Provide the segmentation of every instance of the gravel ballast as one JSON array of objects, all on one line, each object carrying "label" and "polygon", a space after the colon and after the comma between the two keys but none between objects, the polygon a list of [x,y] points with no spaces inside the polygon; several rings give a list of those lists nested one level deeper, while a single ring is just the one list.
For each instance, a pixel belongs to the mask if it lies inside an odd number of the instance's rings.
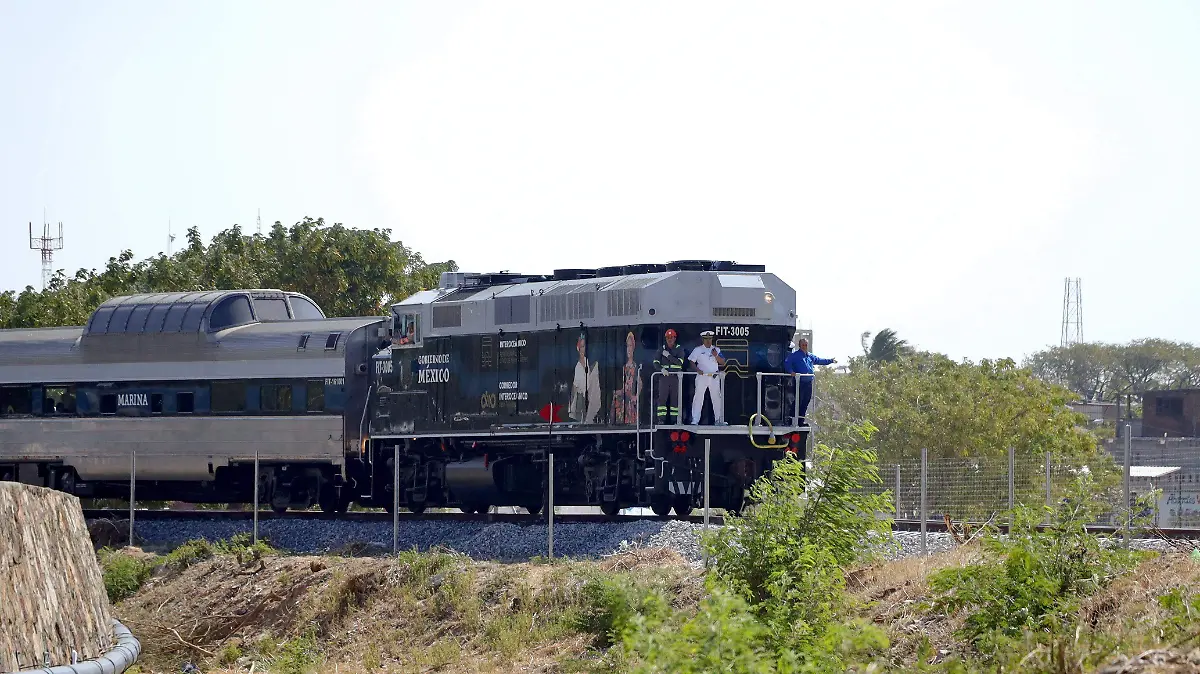
[{"label": "gravel ballast", "polygon": [[[519,561],[547,554],[547,528],[545,524],[527,524],[423,520],[402,522],[399,527],[399,548],[425,550],[439,545],[481,560]],[[575,558],[599,558],[629,547],[664,547],[676,550],[689,562],[697,565],[701,559],[699,538],[703,525],[684,521],[648,519],[636,522],[555,522],[554,555]],[[387,522],[308,520],[263,520],[259,525],[259,535],[275,547],[297,554],[322,554],[344,550],[353,545],[366,545],[383,553],[392,550],[392,524]],[[251,529],[245,521],[143,520],[136,523],[136,536],[145,548],[171,548],[192,539],[225,540]],[[917,532],[895,532],[899,549],[890,549],[887,556],[891,559],[921,555],[921,534]],[[947,533],[929,532],[926,539],[927,553],[945,552],[956,546],[953,538]],[[1167,550],[1171,547],[1162,540],[1132,539],[1131,548]]]}]

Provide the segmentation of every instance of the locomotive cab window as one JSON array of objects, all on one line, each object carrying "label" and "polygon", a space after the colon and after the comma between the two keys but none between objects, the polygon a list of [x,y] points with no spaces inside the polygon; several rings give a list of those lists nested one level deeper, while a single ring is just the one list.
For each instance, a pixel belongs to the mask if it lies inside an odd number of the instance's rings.
[{"label": "locomotive cab window", "polygon": [[403,313],[395,315],[394,319],[395,323],[395,329],[393,339],[393,343],[400,346],[415,346],[421,344],[420,313]]}]

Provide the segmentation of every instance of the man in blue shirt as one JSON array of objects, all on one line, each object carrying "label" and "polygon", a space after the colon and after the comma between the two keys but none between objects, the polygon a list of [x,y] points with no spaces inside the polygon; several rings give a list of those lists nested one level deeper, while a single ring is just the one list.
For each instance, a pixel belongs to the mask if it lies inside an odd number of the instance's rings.
[{"label": "man in blue shirt", "polygon": [[813,365],[828,365],[836,363],[836,359],[830,359],[820,358],[808,353],[808,341],[801,338],[796,350],[787,357],[783,364],[785,372],[791,374],[808,375],[800,377],[799,386],[800,399],[799,404],[799,418],[804,424],[808,406],[811,401],[813,390]]}]

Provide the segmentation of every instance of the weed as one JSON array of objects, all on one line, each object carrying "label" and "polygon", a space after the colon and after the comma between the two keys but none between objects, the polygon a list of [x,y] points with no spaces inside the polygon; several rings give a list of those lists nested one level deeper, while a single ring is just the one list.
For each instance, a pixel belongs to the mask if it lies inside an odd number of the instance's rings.
[{"label": "weed", "polygon": [[368,671],[374,671],[382,668],[382,658],[378,646],[375,642],[370,642],[366,647],[363,654],[363,666]]},{"label": "weed", "polygon": [[135,594],[150,577],[153,570],[152,565],[143,560],[106,548],[100,551],[100,563],[103,570],[103,580],[110,602],[114,604]]},{"label": "weed", "polygon": [[217,654],[217,662],[223,666],[228,666],[233,664],[244,655],[238,640],[234,639],[225,645]]},{"label": "weed", "polygon": [[316,666],[320,660],[315,631],[310,628],[302,635],[280,645],[270,663],[272,672],[278,672],[278,674],[309,674]]},{"label": "weed", "polygon": [[179,572],[200,561],[211,558],[214,554],[214,546],[205,539],[194,539],[179,546],[165,557],[163,565],[172,571]]},{"label": "weed", "polygon": [[236,556],[241,564],[257,560],[267,556],[279,555],[280,552],[261,539],[257,543],[253,542],[252,534],[243,532],[235,535],[226,541],[217,542],[214,546],[215,551],[222,554],[230,554]]}]

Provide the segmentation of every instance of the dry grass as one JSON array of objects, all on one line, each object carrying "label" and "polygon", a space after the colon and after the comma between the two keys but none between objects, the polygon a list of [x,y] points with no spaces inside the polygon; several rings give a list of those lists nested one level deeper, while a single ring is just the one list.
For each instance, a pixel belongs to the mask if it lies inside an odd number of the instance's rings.
[{"label": "dry grass", "polygon": [[564,659],[587,658],[595,637],[578,631],[576,620],[583,608],[581,590],[588,578],[600,573],[626,573],[663,578],[678,598],[698,602],[702,590],[698,578],[675,553],[641,550],[595,563],[507,564],[476,562],[458,555],[405,553],[398,558],[268,557],[243,564],[227,554],[197,563],[179,572],[153,578],[138,594],[117,606],[117,613],[143,642],[142,672],[179,672],[183,662],[194,662],[206,673],[284,672],[328,671],[363,672],[562,672]]}]

